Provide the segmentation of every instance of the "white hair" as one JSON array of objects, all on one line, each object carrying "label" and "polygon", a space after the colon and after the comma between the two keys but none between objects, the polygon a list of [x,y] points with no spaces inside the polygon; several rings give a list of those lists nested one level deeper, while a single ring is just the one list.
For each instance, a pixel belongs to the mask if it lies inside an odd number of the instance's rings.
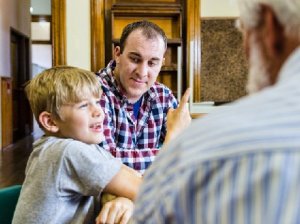
[{"label": "white hair", "polygon": [[240,18],[242,22],[246,29],[253,28],[259,24],[260,19],[260,12],[263,5],[269,6],[274,12],[278,20],[284,28],[286,35],[292,37],[296,38],[300,41],[300,0],[236,0],[240,11]]},{"label": "white hair", "polygon": [[268,66],[269,66],[268,62],[264,60],[261,49],[260,44],[255,38],[252,34],[249,40],[251,45],[249,57],[249,71],[247,84],[246,89],[249,94],[257,92],[261,90],[266,87],[271,85],[270,79],[270,75],[268,72]]}]

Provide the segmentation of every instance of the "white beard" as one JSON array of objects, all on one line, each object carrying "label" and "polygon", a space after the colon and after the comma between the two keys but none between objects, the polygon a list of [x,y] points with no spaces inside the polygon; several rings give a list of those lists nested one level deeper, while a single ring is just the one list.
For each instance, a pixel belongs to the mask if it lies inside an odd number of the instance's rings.
[{"label": "white beard", "polygon": [[270,74],[268,73],[266,61],[264,59],[261,53],[261,48],[260,48],[258,43],[253,39],[255,38],[250,37],[250,42],[249,63],[249,67],[248,82],[246,87],[247,91],[249,94],[257,92],[261,90],[266,87],[271,85],[270,78]]}]

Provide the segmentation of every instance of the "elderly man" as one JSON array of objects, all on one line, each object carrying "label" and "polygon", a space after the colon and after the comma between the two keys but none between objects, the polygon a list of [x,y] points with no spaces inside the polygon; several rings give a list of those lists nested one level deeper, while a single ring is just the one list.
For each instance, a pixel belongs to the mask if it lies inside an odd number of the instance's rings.
[{"label": "elderly man", "polygon": [[226,107],[195,122],[178,138],[161,153],[151,167],[146,173],[144,182],[137,200],[137,204],[134,216],[135,223],[275,223],[300,223],[300,100],[300,13],[300,0],[238,0],[240,12],[240,21],[244,39],[244,46],[250,64],[248,89],[251,94]]}]

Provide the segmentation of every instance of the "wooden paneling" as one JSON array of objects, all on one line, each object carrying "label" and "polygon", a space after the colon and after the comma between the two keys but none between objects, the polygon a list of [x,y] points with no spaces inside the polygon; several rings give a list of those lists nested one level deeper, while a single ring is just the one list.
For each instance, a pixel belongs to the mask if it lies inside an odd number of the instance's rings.
[{"label": "wooden paneling", "polygon": [[[168,37],[168,44],[174,44],[175,46],[171,53],[172,57],[167,57],[168,66],[164,67],[162,73],[173,73],[176,77],[176,65],[174,57],[177,46],[182,46],[182,79],[180,80],[183,92],[189,84],[193,84],[194,90],[194,102],[200,102],[200,64],[201,60],[200,27],[200,0],[191,0],[187,1],[183,0],[91,0],[91,22],[92,26],[91,33],[92,39],[91,43],[92,61],[92,70],[96,71],[105,66],[112,57],[112,51],[113,43],[117,43],[123,27],[130,22],[143,19],[148,19],[156,23],[164,29]],[[163,78],[174,87],[174,78],[171,83],[170,74]],[[174,15],[174,9],[180,9],[180,19]],[[190,67],[193,76],[190,81]],[[189,58],[192,52],[193,57]],[[192,48],[190,43],[193,43]]]},{"label": "wooden paneling", "polygon": [[192,113],[191,115],[192,119],[197,119],[202,117],[208,114],[204,113]]},{"label": "wooden paneling", "polygon": [[117,4],[129,4],[127,3],[137,4],[150,3],[165,4],[180,3],[180,0],[115,0]]},{"label": "wooden paneling", "polygon": [[[118,41],[121,36],[124,27],[130,23],[142,20],[147,20],[152,22],[156,24],[163,29],[168,39],[167,51],[165,55],[165,63],[159,75],[157,80],[165,85],[171,89],[175,96],[180,97],[181,85],[178,89],[178,81],[182,78],[178,76],[182,74],[182,67],[178,68],[178,64],[181,65],[182,63],[177,61],[179,60],[177,56],[179,51],[178,46],[182,46],[182,7],[178,4],[171,6],[154,4],[154,3],[148,4],[140,2],[139,4],[113,4],[111,11],[112,28],[111,26],[112,40],[114,43],[118,43]],[[180,48],[180,55],[182,55],[182,48]],[[179,58],[182,60],[182,57]]]},{"label": "wooden paneling", "polygon": [[[163,29],[168,39],[179,38],[181,37],[180,26],[180,21],[178,16],[176,17],[158,17],[160,16],[155,17],[148,15],[150,16],[143,16],[143,19],[150,21],[156,24],[160,27],[163,27]],[[111,38],[115,39],[120,38],[123,28],[128,24],[137,21],[141,20],[141,18],[140,17],[132,16],[118,16],[113,19],[113,25],[112,23],[113,31],[113,37]]]},{"label": "wooden paneling", "polygon": [[200,77],[201,59],[201,41],[200,37],[201,33],[201,29],[200,6],[200,0],[188,0],[187,3],[186,17],[187,39],[187,62],[186,60],[188,74],[194,76],[190,78],[192,79],[188,79],[189,85],[193,87],[193,91],[192,102],[200,102],[200,85],[201,81]]},{"label": "wooden paneling", "polygon": [[2,132],[1,134],[2,138],[2,148],[3,148],[13,143],[13,126],[12,113],[13,115],[12,106],[12,83],[11,78],[5,77],[1,77],[1,112]]},{"label": "wooden paneling", "polygon": [[66,57],[66,0],[53,0],[51,1],[52,21],[52,39],[53,41],[52,46],[53,66],[61,65],[65,65],[67,64]]},{"label": "wooden paneling", "polygon": [[91,70],[95,72],[104,67],[105,67],[105,13],[104,9],[105,1],[103,0],[91,0],[91,54]]}]

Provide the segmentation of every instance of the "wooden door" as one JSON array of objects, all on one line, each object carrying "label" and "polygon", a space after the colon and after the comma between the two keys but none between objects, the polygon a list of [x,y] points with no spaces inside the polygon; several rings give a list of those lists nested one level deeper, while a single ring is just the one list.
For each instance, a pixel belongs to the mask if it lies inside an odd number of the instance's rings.
[{"label": "wooden door", "polygon": [[12,135],[13,131],[12,132],[13,127],[12,114],[12,85],[11,78],[7,77],[1,77],[1,111],[2,131],[1,135],[2,139],[2,148],[3,148],[11,144],[12,144],[13,139]]},{"label": "wooden door", "polygon": [[11,60],[12,82],[12,102],[13,138],[13,142],[23,138],[31,134],[33,127],[33,119],[29,104],[24,91],[25,83],[30,80],[31,75],[30,74],[31,71],[30,66],[29,38],[17,31],[11,28]]}]

